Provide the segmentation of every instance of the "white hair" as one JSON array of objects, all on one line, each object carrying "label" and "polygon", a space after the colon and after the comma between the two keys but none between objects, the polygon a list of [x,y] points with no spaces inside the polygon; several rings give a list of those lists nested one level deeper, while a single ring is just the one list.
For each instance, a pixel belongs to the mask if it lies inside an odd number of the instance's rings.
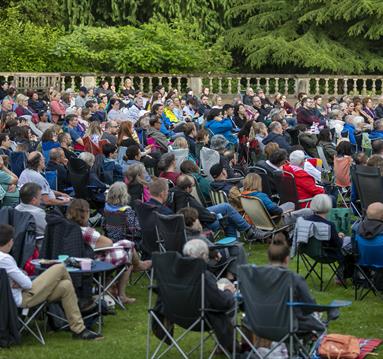
[{"label": "white hair", "polygon": [[332,208],[332,201],[330,197],[326,194],[319,194],[315,196],[311,202],[310,207],[314,213],[325,214],[329,212]]},{"label": "white hair", "polygon": [[361,116],[354,116],[353,119],[353,123],[355,127],[358,127],[359,125],[364,123],[364,118]]},{"label": "white hair", "polygon": [[128,193],[126,184],[123,182],[114,182],[110,187],[108,192],[106,196],[106,202],[111,205],[124,206],[128,205],[129,201],[130,201],[130,197]]},{"label": "white hair", "polygon": [[203,240],[199,239],[192,239],[185,244],[183,248],[183,252],[184,256],[189,256],[195,258],[201,258],[207,261],[208,257],[209,250],[207,244]]},{"label": "white hair", "polygon": [[89,167],[93,167],[93,165],[95,161],[95,156],[91,153],[87,152],[83,152],[79,155],[78,159],[79,158],[85,162]]},{"label": "white hair", "polygon": [[289,157],[290,163],[293,165],[299,166],[303,163],[305,159],[305,155],[303,151],[301,150],[296,150],[291,153]]}]

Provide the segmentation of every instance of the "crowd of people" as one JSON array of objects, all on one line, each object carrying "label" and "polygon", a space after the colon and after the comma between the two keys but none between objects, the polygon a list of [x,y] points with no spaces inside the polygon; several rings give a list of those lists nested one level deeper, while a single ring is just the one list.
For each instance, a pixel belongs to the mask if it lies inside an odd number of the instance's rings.
[{"label": "crowd of people", "polygon": [[[350,169],[355,163],[379,167],[383,174],[383,95],[376,104],[373,98],[354,96],[332,97],[324,104],[320,95],[312,97],[300,92],[296,104],[290,104],[285,96],[278,93],[269,99],[261,88],[248,88],[228,103],[205,87],[196,95],[189,87],[184,94],[158,85],[150,97],[136,88],[128,77],[119,89],[104,79],[97,88],[68,89],[62,92],[52,89],[45,93],[31,89],[22,93],[10,83],[1,82],[0,89],[0,198],[2,207],[30,213],[35,221],[36,235],[45,238],[37,242],[34,258],[41,257],[41,242],[49,240],[50,226],[66,221],[80,230],[85,244],[92,249],[117,246],[96,258],[119,266],[126,266],[125,274],[120,277],[114,293],[127,306],[136,300],[127,295],[126,288],[131,272],[149,270],[152,264],[150,258],[140,247],[142,224],[135,210],[137,203],[147,203],[162,215],[183,214],[188,241],[183,254],[204,258],[209,262],[220,262],[226,255],[235,259],[224,274],[232,282],[236,280],[237,266],[247,262],[244,246],[239,241],[260,242],[271,241],[268,253],[272,265],[287,267],[290,247],[293,241],[304,241],[296,227],[306,225],[300,219],[329,227],[328,253],[338,259],[340,266],[338,277],[342,281],[353,275],[353,264],[346,246],[346,234],[338,232],[334,224],[327,219],[328,212],[341,204],[339,195],[352,187]],[[55,265],[32,281],[17,266],[10,254],[15,232],[11,225],[3,224],[0,228],[0,267],[7,270],[16,304],[21,307],[30,307],[43,300],[61,300],[75,338],[99,340],[99,336],[84,328],[80,312],[89,305],[88,296],[78,291],[63,265]],[[271,233],[257,227],[241,207],[242,196],[259,199],[269,215],[278,217],[291,231],[271,240]],[[383,235],[383,204],[375,203],[370,206],[365,217],[354,230],[367,241]],[[294,177],[298,201],[281,203],[279,188],[273,179],[287,175]],[[210,249],[219,231],[227,237],[236,237],[236,243],[228,253]],[[125,215],[128,233],[110,225],[106,219],[116,213]],[[229,308],[233,302],[234,285],[228,283],[220,295]],[[299,299],[312,302],[307,285],[301,280]],[[211,191],[225,193],[227,202],[212,203]],[[86,173],[82,180],[87,194],[78,192],[77,176]],[[325,161],[331,167],[332,175],[322,169]],[[357,209],[357,194],[353,190],[351,199]],[[265,190],[266,180],[256,168],[266,174],[269,190]],[[207,167],[205,153],[212,150]],[[49,179],[53,172],[55,181]]]}]

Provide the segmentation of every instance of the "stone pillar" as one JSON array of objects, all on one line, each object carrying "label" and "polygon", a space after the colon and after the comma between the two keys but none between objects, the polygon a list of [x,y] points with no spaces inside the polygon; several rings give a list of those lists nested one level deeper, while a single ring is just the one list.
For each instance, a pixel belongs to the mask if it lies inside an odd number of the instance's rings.
[{"label": "stone pillar", "polygon": [[83,76],[83,85],[87,88],[95,88],[97,86],[96,81],[96,75],[89,75],[91,74]]},{"label": "stone pillar", "polygon": [[296,95],[301,92],[309,93],[309,78],[299,78],[298,76],[297,81],[297,88],[295,89],[296,93],[295,95]]},{"label": "stone pillar", "polygon": [[188,85],[193,91],[194,95],[198,95],[197,96],[201,93],[202,89],[202,77],[192,76],[188,78]]}]

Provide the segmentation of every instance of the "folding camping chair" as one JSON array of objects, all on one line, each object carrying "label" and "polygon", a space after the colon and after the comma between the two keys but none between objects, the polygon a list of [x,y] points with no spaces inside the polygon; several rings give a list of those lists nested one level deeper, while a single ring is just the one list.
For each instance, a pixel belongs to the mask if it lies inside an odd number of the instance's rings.
[{"label": "folding camping chair", "polygon": [[[127,216],[126,212],[122,211],[117,211],[113,212],[104,210],[104,214],[102,223],[102,227],[106,236],[111,239],[115,242],[118,240],[123,239],[135,240],[140,238],[137,228],[132,227],[128,227]],[[116,234],[120,238],[116,240]]]},{"label": "folding camping chair", "polygon": [[334,161],[333,171],[334,175],[334,183],[343,203],[346,208],[350,207],[349,203],[351,202],[351,167],[345,175],[339,168],[343,167],[342,161],[347,161],[350,159],[346,157],[339,158],[335,156]]},{"label": "folding camping chair", "polygon": [[217,191],[211,190],[210,191],[210,196],[213,205],[216,205],[224,203],[228,203],[228,197],[226,193],[222,190]]},{"label": "folding camping chair", "polygon": [[273,233],[273,234],[283,230],[288,229],[291,225],[285,225],[280,215],[275,216],[271,216],[260,199],[256,197],[246,196],[241,196],[241,203],[245,213],[249,216],[253,223],[255,227],[265,231],[269,231]]},{"label": "folding camping chair", "polygon": [[355,264],[356,272],[354,283],[355,289],[355,299],[363,300],[371,291],[375,296],[378,295],[383,300],[383,295],[382,290],[377,289],[375,284],[374,277],[370,274],[377,271],[383,271],[383,242],[382,238],[370,239],[366,240],[357,234],[355,239],[356,243],[358,256]]},{"label": "folding camping chair", "polygon": [[274,176],[274,182],[275,186],[280,198],[280,204],[288,202],[293,202],[297,208],[301,208],[301,205],[304,204],[306,209],[313,198],[310,198],[299,200],[294,176],[291,172],[283,171],[283,176]]},{"label": "folding camping chair", "polygon": [[155,226],[159,248],[160,252],[175,251],[181,253],[184,245],[186,243],[187,239],[184,220],[184,216],[182,214],[168,215],[163,215],[155,211]]},{"label": "folding camping chair", "polygon": [[[200,348],[200,358],[204,358],[204,345],[206,340],[210,337],[214,339],[215,345],[213,350],[209,357],[210,359],[214,354],[217,346],[225,353],[226,357],[230,358],[228,352],[219,343],[215,335],[212,331],[212,327],[207,317],[209,310],[206,306],[205,289],[205,278],[206,264],[202,259],[182,257],[178,252],[167,252],[165,253],[153,253],[153,268],[151,274],[151,283],[149,289],[148,322],[147,341],[147,349],[146,358],[159,358],[163,356],[167,353],[174,347],[182,358],[188,359],[191,353]],[[191,351],[187,352],[181,348],[179,343],[186,335],[192,331],[199,332],[200,336],[199,343]],[[151,353],[150,337],[150,333],[153,324],[159,327],[163,334],[161,342],[158,344],[153,353]],[[175,325],[179,326],[185,330],[182,334],[177,337],[173,336],[172,331],[167,328],[160,319],[161,314],[168,321]],[[154,288],[158,292],[158,296],[161,302],[163,310],[160,314],[152,306],[153,294]],[[161,351],[164,342],[171,343],[167,349]],[[156,286],[154,286],[153,278],[156,278]],[[208,335],[204,336],[207,330]]]},{"label": "folding camping chair", "polygon": [[211,175],[210,174],[210,168],[215,164],[219,163],[220,161],[220,156],[218,152],[209,148],[203,146],[200,152],[200,157],[201,167],[206,175],[211,179],[212,179]]},{"label": "folding camping chair", "polygon": [[[339,265],[338,264],[338,259],[335,253],[332,255],[333,249],[326,247],[326,241],[319,240],[312,236],[307,243],[300,243],[297,248],[297,273],[299,273],[300,267],[300,258],[307,272],[304,278],[306,279],[314,275],[320,281],[320,291],[326,290],[329,287],[335,275],[345,289],[348,289],[343,279],[338,274]],[[326,285],[324,286],[325,282],[323,274],[323,267],[327,265],[330,269],[332,274]],[[317,266],[319,266],[319,271],[318,273]]]},{"label": "folding camping chair", "polygon": [[58,190],[57,179],[57,172],[56,170],[54,171],[45,171],[44,176],[48,183],[51,189],[51,190],[56,191]]},{"label": "folding camping chair", "polygon": [[[237,332],[250,348],[249,359],[253,353],[258,358],[267,358],[276,349],[284,343],[288,344],[289,358],[302,358],[309,359],[313,353],[317,344],[322,337],[318,338],[312,346],[306,345],[302,340],[308,333],[303,333],[299,330],[298,321],[294,308],[301,308],[305,313],[316,312],[327,312],[328,321],[336,319],[339,315],[339,308],[351,305],[350,301],[334,301],[329,305],[322,305],[294,302],[294,285],[295,277],[294,273],[285,268],[268,266],[257,267],[252,265],[243,265],[239,267],[238,284],[241,301],[244,306],[245,318],[242,324],[258,337],[278,343],[263,355],[246,335],[238,323],[235,327],[234,342],[235,344]],[[240,303],[237,299],[236,314]],[[326,328],[323,324],[323,331],[326,332]],[[236,357],[234,351],[233,358]]]},{"label": "folding camping chair", "polygon": [[[13,298],[11,290],[7,273],[5,269],[0,268],[0,280],[1,284],[0,287],[6,290],[1,292],[2,298],[0,299],[4,300],[3,305],[8,304],[9,308],[7,308],[10,314],[15,315],[18,323],[12,323],[10,324],[16,327],[12,328],[8,328],[10,336],[12,332],[18,331],[18,336],[15,335],[14,339],[15,343],[18,343],[21,334],[25,331],[29,332],[40,344],[45,345],[45,340],[41,331],[39,324],[37,320],[40,314],[42,314],[44,309],[46,305],[45,301],[38,305],[32,308],[17,308]],[[6,323],[2,323],[2,332],[4,333],[7,328],[5,327]],[[11,298],[10,302],[7,297],[7,296]],[[34,325],[35,329],[32,329]]]},{"label": "folding camping chair", "polygon": [[254,173],[258,174],[261,178],[262,182],[262,192],[268,195],[270,198],[275,197],[275,194],[273,193],[271,185],[272,179],[268,173],[264,168],[257,166],[253,166],[248,168],[249,173]]}]

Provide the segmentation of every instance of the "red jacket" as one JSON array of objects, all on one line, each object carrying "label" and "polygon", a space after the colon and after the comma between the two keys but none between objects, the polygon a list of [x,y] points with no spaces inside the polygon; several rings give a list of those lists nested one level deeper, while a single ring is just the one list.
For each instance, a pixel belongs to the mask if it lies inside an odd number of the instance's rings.
[{"label": "red jacket", "polygon": [[[300,200],[314,197],[315,195],[325,193],[325,191],[323,187],[316,185],[314,178],[301,168],[293,165],[288,164],[283,166],[283,170],[291,173],[295,176],[295,181],[298,194],[298,199]],[[301,205],[302,208],[306,207],[307,202]]]}]

